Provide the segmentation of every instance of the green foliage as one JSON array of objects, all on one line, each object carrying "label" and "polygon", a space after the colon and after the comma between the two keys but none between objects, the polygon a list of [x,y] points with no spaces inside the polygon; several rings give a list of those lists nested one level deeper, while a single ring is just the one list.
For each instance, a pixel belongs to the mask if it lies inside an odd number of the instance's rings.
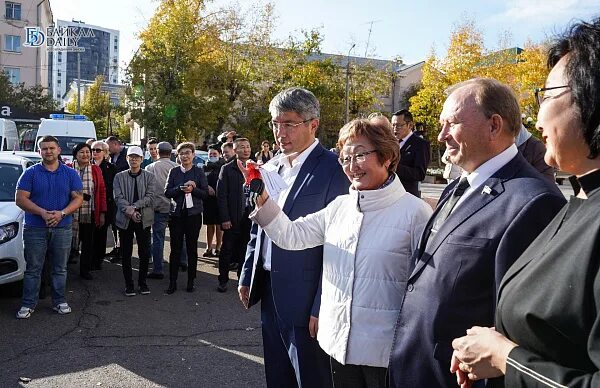
[{"label": "green foliage", "polygon": [[[110,134],[109,127],[109,116],[113,107],[111,106],[109,94],[101,90],[104,80],[104,76],[98,75],[93,83],[87,90],[81,103],[80,110],[81,114],[86,115],[90,121],[93,121],[96,129],[97,138],[106,137]],[[77,104],[76,97],[73,97],[67,104],[65,108],[67,112],[76,113],[77,111]]]},{"label": "green foliage", "polygon": [[0,101],[9,103],[13,106],[32,112],[49,111],[53,111],[57,109],[56,104],[51,95],[48,95],[40,85],[27,87],[23,83],[16,85],[12,84],[4,72],[0,72]]}]

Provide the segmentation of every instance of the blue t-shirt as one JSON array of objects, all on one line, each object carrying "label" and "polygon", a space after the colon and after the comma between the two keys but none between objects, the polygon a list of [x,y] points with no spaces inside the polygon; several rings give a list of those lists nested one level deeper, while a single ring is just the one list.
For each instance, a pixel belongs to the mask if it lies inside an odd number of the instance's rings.
[{"label": "blue t-shirt", "polygon": [[[83,186],[80,176],[75,170],[59,162],[58,170],[52,171],[47,170],[43,163],[38,163],[26,169],[20,177],[17,183],[17,190],[22,190],[30,193],[29,199],[37,205],[44,209],[51,211],[53,210],[60,211],[67,207],[71,200],[71,191],[83,191]],[[40,216],[26,212],[25,217],[24,224],[31,227],[47,227],[44,219]],[[56,227],[62,227],[71,225],[72,221],[72,216],[67,214]]]}]

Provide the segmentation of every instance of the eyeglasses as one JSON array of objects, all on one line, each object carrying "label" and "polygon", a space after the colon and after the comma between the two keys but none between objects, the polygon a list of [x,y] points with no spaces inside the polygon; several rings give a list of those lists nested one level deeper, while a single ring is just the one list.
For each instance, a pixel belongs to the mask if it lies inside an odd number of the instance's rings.
[{"label": "eyeglasses", "polygon": [[315,118],[311,118],[297,123],[285,122],[269,121],[268,125],[270,129],[283,129],[281,128],[288,130],[293,129],[314,119]]},{"label": "eyeglasses", "polygon": [[562,93],[559,94],[554,96],[545,96],[545,91],[557,89],[567,88],[571,88],[570,87],[569,85],[562,85],[564,86],[559,86],[543,88],[535,88],[534,92],[536,101],[538,105],[539,108],[543,102],[547,99],[557,97],[561,95]]},{"label": "eyeglasses", "polygon": [[348,166],[352,162],[361,164],[365,162],[366,158],[366,156],[372,153],[376,152],[376,150],[372,150],[370,151],[366,151],[358,153],[353,155],[349,155],[342,158],[340,157],[338,160],[341,166]]},{"label": "eyeglasses", "polygon": [[98,148],[94,148],[93,150],[92,148],[92,152],[98,152],[96,153],[103,152],[103,149]]}]

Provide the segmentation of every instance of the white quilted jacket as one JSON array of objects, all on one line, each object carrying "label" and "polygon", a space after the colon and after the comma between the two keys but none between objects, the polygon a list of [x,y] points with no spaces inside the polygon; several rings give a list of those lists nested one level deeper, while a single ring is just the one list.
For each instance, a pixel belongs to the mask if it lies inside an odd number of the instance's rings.
[{"label": "white quilted jacket", "polygon": [[422,231],[432,212],[431,208],[425,202],[406,192],[397,176],[391,184],[382,189],[358,192],[351,188],[349,194],[341,196],[329,204],[325,209],[292,222],[271,200],[251,217],[261,225],[267,224],[264,229],[273,242],[283,249],[297,250],[324,245],[321,303],[319,317],[319,329],[317,338],[321,347],[340,363],[381,367],[387,367],[394,333],[394,328],[406,286],[412,253],[416,248]]}]

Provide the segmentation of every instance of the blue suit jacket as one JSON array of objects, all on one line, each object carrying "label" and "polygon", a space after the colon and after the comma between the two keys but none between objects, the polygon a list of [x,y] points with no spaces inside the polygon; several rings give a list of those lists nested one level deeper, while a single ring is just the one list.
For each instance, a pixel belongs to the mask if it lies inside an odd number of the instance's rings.
[{"label": "blue suit jacket", "polygon": [[[273,243],[271,259],[271,279],[274,303],[279,316],[284,322],[298,326],[308,326],[309,315],[318,316],[320,305],[322,263],[323,246],[297,251],[285,251]],[[339,195],[348,193],[349,183],[335,155],[318,144],[310,154],[301,167],[285,203],[283,210],[291,220],[319,211]],[[257,245],[258,226],[253,223],[245,261],[240,280],[240,285],[250,286],[250,306],[257,303],[261,298],[264,279],[263,262],[261,252],[262,241]]]},{"label": "blue suit jacket", "polygon": [[[456,183],[447,187],[438,206],[424,232],[419,249],[415,254],[415,266],[408,280],[403,303],[396,327],[396,332],[390,360],[390,387],[457,387],[456,378],[449,372],[452,350],[451,341],[455,338],[465,335],[465,331],[475,325],[493,327],[497,292],[502,278],[511,265],[554,217],[566,201],[556,185],[550,182],[532,167],[519,154],[491,177],[452,212],[426,247],[424,241],[430,230],[432,221],[445,202]],[[481,189],[489,186],[488,194]]]}]

